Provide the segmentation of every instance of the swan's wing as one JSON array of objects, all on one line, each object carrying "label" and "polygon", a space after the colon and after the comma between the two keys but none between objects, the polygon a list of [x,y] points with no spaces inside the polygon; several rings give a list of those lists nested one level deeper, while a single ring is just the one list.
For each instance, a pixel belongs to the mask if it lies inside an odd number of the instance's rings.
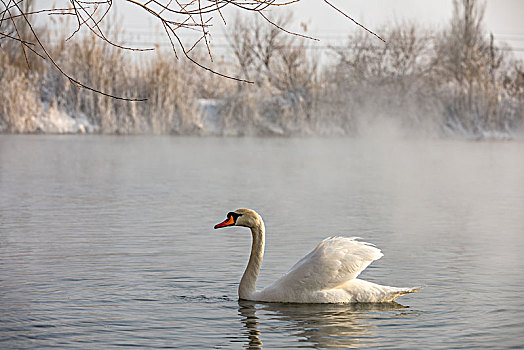
[{"label": "swan's wing", "polygon": [[270,287],[275,287],[281,289],[308,290],[320,290],[336,288],[344,283],[357,277],[371,262],[378,259],[383,256],[382,251],[371,244],[363,242],[357,241],[358,237],[347,238],[345,237],[331,237],[325,239],[313,250],[299,261],[283,276],[272,284]]}]

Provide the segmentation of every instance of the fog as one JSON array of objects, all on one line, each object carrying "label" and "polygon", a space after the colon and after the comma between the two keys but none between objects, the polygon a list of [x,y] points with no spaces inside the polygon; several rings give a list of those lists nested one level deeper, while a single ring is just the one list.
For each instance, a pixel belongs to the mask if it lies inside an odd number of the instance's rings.
[{"label": "fog", "polygon": [[[96,92],[78,88],[47,62],[29,51],[27,58],[16,40],[6,41],[0,52],[0,77],[4,87],[0,92],[0,133],[91,133],[114,134],[165,134],[211,136],[350,136],[374,134],[475,139],[512,139],[521,137],[524,116],[524,62],[513,57],[503,44],[496,44],[485,28],[483,4],[477,1],[455,2],[451,20],[439,29],[429,29],[420,24],[402,23],[380,27],[376,29],[386,40],[386,44],[362,30],[348,37],[344,45],[330,48],[328,63],[320,62],[317,52],[311,49],[311,41],[289,34],[266,22],[238,17],[228,25],[229,55],[210,61],[206,47],[196,46],[191,57],[218,72],[250,83],[223,77],[206,70],[187,60],[174,60],[172,52],[160,50],[146,59],[128,61],[123,51],[89,35],[81,35],[70,43],[64,33],[39,28],[41,38],[53,38],[50,52],[60,66],[84,84],[112,96],[145,100],[130,102],[108,97]],[[271,20],[284,28],[297,21],[284,11]],[[2,21],[2,30],[13,32],[16,21]],[[24,33],[24,23],[19,21],[18,26]]]}]

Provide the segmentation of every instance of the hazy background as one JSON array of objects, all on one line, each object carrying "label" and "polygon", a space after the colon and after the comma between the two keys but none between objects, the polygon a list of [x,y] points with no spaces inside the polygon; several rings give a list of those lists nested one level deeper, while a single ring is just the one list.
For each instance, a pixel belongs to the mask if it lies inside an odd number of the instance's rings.
[{"label": "hazy background", "polygon": [[[114,6],[99,26],[112,43],[127,47],[155,49],[146,53],[121,49],[90,33],[86,27],[72,38],[77,21],[74,16],[51,16],[40,12],[31,31],[21,15],[13,21],[3,21],[2,26],[9,35],[19,35],[34,46],[36,52],[25,52],[17,41],[4,39],[0,59],[0,78],[7,87],[0,93],[0,132],[17,133],[82,133],[135,134],[139,133],[232,136],[312,136],[355,135],[380,122],[388,127],[395,124],[403,133],[421,136],[479,139],[513,139],[521,136],[524,110],[524,64],[519,55],[520,30],[511,26],[511,14],[520,13],[520,7],[511,2],[505,7],[490,8],[484,1],[453,1],[433,14],[431,5],[424,12],[407,2],[394,8],[374,9],[371,3],[360,9],[362,20],[349,8],[342,8],[384,38],[383,42],[325,4],[301,3],[264,12],[278,25],[273,26],[255,12],[224,11],[225,27],[218,13],[213,13],[214,24],[207,44],[198,38],[203,33],[193,27],[175,29],[185,50],[192,49],[187,58],[175,44],[176,57],[158,23],[151,22],[147,12],[139,13],[121,1]],[[36,11],[55,4],[26,0],[23,6],[32,5]],[[287,33],[279,28],[285,28],[322,39],[317,41]],[[494,33],[494,28],[505,22],[505,33]],[[411,12],[398,14],[398,8],[409,8]],[[363,14],[368,12],[373,19],[368,22]],[[78,89],[75,85],[81,84],[92,89]],[[47,45],[46,51],[39,47],[41,41]],[[320,17],[312,17],[313,12],[322,13]],[[93,16],[103,16],[101,10]],[[34,32],[41,40],[37,44]],[[124,101],[120,98],[140,101]]]}]

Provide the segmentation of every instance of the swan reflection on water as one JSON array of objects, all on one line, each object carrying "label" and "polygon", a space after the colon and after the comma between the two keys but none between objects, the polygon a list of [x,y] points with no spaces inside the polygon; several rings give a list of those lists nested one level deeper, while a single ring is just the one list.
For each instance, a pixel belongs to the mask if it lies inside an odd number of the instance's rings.
[{"label": "swan reflection on water", "polygon": [[[365,342],[369,343],[374,336],[374,326],[370,321],[372,312],[405,311],[409,308],[395,302],[383,303],[326,304],[298,304],[264,303],[239,300],[239,313],[247,340],[244,347],[248,349],[261,349],[263,345],[262,338],[271,339],[272,332],[285,333],[295,338],[297,342],[306,342],[316,348],[350,348],[361,347]],[[393,313],[392,317],[398,317],[399,313]]]}]

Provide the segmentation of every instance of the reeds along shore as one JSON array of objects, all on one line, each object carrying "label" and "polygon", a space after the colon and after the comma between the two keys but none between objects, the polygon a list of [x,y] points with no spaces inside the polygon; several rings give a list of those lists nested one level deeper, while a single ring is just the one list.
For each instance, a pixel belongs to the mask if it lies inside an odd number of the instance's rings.
[{"label": "reeds along shore", "polygon": [[[309,49],[313,42],[290,35],[263,21],[255,23],[239,18],[227,27],[230,46],[228,58],[210,63],[215,70],[256,82],[248,84],[224,78],[204,70],[184,59],[176,60],[171,52],[160,52],[143,60],[129,59],[127,52],[87,35],[71,43],[66,41],[65,34],[50,47],[51,54],[64,70],[86,85],[116,96],[146,98],[144,102],[122,101],[74,86],[46,60],[28,52],[29,70],[20,45],[14,40],[2,40],[0,51],[0,133],[60,133],[81,132],[130,134],[141,133],[199,135],[353,135],[374,120],[390,120],[408,133],[471,138],[511,138],[521,133],[524,116],[524,63],[513,59],[509,50],[497,46],[482,26],[483,8],[478,1],[456,1],[452,19],[446,28],[436,31],[405,23],[378,29],[386,44],[361,30],[348,37],[346,46],[331,49],[328,63],[319,64],[315,51]],[[273,19],[283,27],[292,20],[289,16]],[[197,60],[207,61],[205,50],[194,52]],[[10,22],[2,21],[2,32],[8,32]],[[40,29],[42,39],[52,35]]]}]

